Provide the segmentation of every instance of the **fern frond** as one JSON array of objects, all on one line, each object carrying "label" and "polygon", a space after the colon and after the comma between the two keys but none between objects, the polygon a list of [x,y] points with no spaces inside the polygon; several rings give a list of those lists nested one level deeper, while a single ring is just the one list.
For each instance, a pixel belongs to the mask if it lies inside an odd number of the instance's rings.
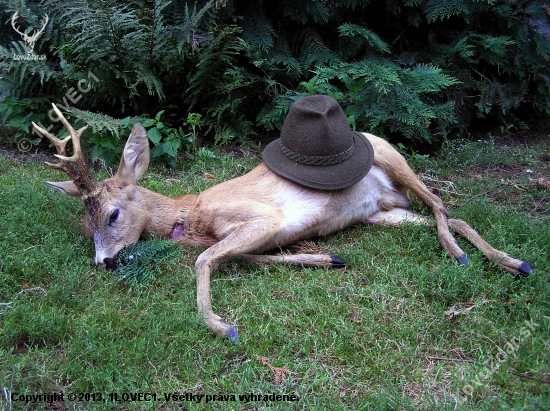
[{"label": "fern frond", "polygon": [[479,57],[485,60],[491,64],[497,65],[506,63],[508,57],[507,54],[511,46],[515,44],[515,42],[507,36],[494,36],[475,34],[470,34],[469,39],[477,48]]},{"label": "fern frond", "polygon": [[270,131],[277,129],[281,129],[285,118],[292,105],[296,99],[296,95],[286,94],[278,97],[272,105],[266,105],[262,111],[257,115],[257,122]]},{"label": "fern frond", "polygon": [[[95,113],[85,110],[81,110],[74,107],[69,111],[89,126],[95,133],[108,133],[118,139],[121,139],[121,134],[125,130],[126,126],[122,122],[122,121],[101,113]],[[131,117],[126,123],[131,124],[142,121],[144,120],[138,117]],[[124,139],[127,136],[122,136]]]},{"label": "fern frond", "polygon": [[423,2],[425,0],[405,0],[404,2],[404,6],[409,7],[416,7],[420,6]]},{"label": "fern frond", "polygon": [[274,44],[273,39],[275,35],[275,31],[272,25],[265,15],[261,13],[249,13],[244,19],[242,25],[243,30],[242,35],[243,40],[253,48],[257,48],[264,52],[270,49]]},{"label": "fern frond", "polygon": [[363,42],[369,45],[376,51],[384,53],[389,53],[389,48],[387,44],[377,35],[372,31],[364,27],[353,24],[346,23],[346,24],[341,25],[338,29],[340,36],[349,37],[355,39],[359,38]]},{"label": "fern frond", "polygon": [[411,69],[405,69],[403,72],[403,83],[407,85],[410,89],[415,90],[416,93],[434,93],[459,83],[459,81],[451,76],[444,74],[441,69],[435,66],[423,64],[420,64]]},{"label": "fern frond", "polygon": [[182,39],[177,46],[178,53],[182,54],[185,49],[190,46],[194,49],[196,46],[195,41],[195,34],[199,31],[201,27],[205,27],[205,32],[209,31],[209,26],[208,22],[217,12],[220,9],[226,6],[228,0],[209,0],[197,11],[197,3],[195,2],[191,10],[186,2],[184,12],[184,23],[177,27],[178,37]]},{"label": "fern frond", "polygon": [[315,23],[326,23],[330,17],[329,4],[319,1],[309,1],[303,2],[294,1],[285,3],[283,12],[284,16],[301,23],[305,25],[311,17]]},{"label": "fern frond", "polygon": [[453,16],[463,16],[466,20],[469,15],[469,8],[465,0],[428,0],[425,5],[425,10],[426,18],[429,23],[432,23],[438,20],[443,20],[448,19]]},{"label": "fern frond", "polygon": [[218,31],[209,33],[212,38],[200,51],[199,58],[196,67],[196,71],[189,73],[188,80],[188,87],[187,91],[190,95],[191,99],[190,106],[193,107],[199,99],[202,93],[219,88],[220,80],[228,68],[232,67],[238,56],[244,50],[243,43],[238,38],[234,36],[240,30],[234,26],[218,27]]},{"label": "fern frond", "polygon": [[47,60],[19,60],[14,56],[25,56],[27,53],[24,43],[13,41],[10,50],[0,45],[0,61],[3,67],[7,68],[7,73],[3,73],[3,82],[10,83],[18,89],[4,85],[5,89],[9,89],[12,96],[23,96],[32,91],[36,92],[43,91],[46,83],[52,79],[56,78],[58,73],[51,67]]},{"label": "fern frond", "polygon": [[149,95],[158,97],[162,101],[165,97],[163,90],[163,84],[161,80],[150,71],[151,70],[144,65],[146,64],[138,64],[136,68],[135,67],[136,76],[135,80],[126,84],[130,91],[130,96],[140,96],[138,89],[141,84],[145,85],[146,88]]},{"label": "fern frond", "polygon": [[332,64],[340,61],[339,56],[330,49],[324,42],[320,33],[313,29],[303,30],[303,36],[296,42],[301,43],[300,55],[298,59],[300,66],[294,66],[293,69],[299,69],[302,71],[308,70],[317,65],[324,64]]}]

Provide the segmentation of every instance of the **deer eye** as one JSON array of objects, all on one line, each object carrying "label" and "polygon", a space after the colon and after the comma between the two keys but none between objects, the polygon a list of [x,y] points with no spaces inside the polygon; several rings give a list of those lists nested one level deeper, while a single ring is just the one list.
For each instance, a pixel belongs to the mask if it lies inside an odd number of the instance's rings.
[{"label": "deer eye", "polygon": [[119,209],[115,209],[111,214],[109,218],[109,225],[110,225],[116,221],[118,219],[119,215]]}]

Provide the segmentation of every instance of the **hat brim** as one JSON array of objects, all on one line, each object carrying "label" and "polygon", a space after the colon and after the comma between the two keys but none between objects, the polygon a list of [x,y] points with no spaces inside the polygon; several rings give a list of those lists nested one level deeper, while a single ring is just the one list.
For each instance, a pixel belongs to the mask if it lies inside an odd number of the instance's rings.
[{"label": "hat brim", "polygon": [[374,158],[374,152],[371,144],[362,133],[352,132],[354,143],[354,151],[352,156],[348,159],[342,162],[336,164],[325,166],[314,166],[301,164],[289,159],[280,149],[280,139],[275,140],[267,145],[262,153],[263,160],[268,167],[277,174],[292,181],[307,187],[323,190],[335,190],[344,188],[357,183],[366,175],[372,166]]}]

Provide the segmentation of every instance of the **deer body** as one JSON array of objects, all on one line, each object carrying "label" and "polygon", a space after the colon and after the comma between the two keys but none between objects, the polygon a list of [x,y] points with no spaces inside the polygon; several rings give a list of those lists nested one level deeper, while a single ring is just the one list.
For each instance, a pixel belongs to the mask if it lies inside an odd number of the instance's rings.
[{"label": "deer body", "polygon": [[175,236],[183,245],[196,243],[193,233],[201,232],[205,235],[205,244],[197,244],[208,247],[211,240],[222,241],[241,225],[273,224],[278,229],[268,238],[262,239],[251,252],[263,252],[275,247],[284,246],[303,238],[326,235],[363,220],[379,211],[391,196],[399,205],[406,206],[409,202],[393,189],[387,176],[375,166],[360,183],[348,188],[336,191],[320,191],[301,186],[283,179],[261,164],[246,175],[217,185],[201,193],[190,208],[187,217],[185,211],[181,213],[183,227],[188,227],[179,238]]},{"label": "deer body", "polygon": [[[211,187],[200,194],[169,198],[136,185],[149,165],[149,142],[145,129],[139,124],[135,125],[123,152],[118,172],[115,176],[100,183],[93,183],[83,162],[78,140],[83,130],[74,131],[54,104],[57,114],[72,135],[62,141],[34,124],[34,126],[55,144],[61,162],[52,166],[63,170],[72,177],[72,181],[48,184],[66,193],[82,199],[86,209],[83,225],[83,235],[94,238],[97,265],[114,269],[117,254],[125,246],[153,234],[175,239],[179,245],[207,248],[197,259],[195,266],[197,277],[197,307],[206,324],[218,335],[236,339],[238,335],[236,328],[228,324],[212,310],[210,290],[210,274],[221,261],[238,256],[254,262],[276,262],[312,266],[341,267],[346,264],[337,257],[324,255],[268,256],[261,253],[310,237],[330,234],[353,224],[364,222],[397,227],[407,221],[419,224],[430,224],[427,220],[406,210],[409,202],[405,194],[408,189],[433,211],[439,241],[449,255],[464,265],[468,260],[449,230],[450,226],[480,249],[488,259],[514,275],[529,275],[532,270],[528,264],[495,249],[482,239],[477,232],[462,220],[449,220],[443,202],[420,182],[403,157],[386,140],[364,133],[374,148],[374,164],[366,176],[356,184],[343,189],[328,191],[308,188],[281,177],[262,163],[245,175]],[[66,157],[65,144],[73,139],[73,157]]]}]

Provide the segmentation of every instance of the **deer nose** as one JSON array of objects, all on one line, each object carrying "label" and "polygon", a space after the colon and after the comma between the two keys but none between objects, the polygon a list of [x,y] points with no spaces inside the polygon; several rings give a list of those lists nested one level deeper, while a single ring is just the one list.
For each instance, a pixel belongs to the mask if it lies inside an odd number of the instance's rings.
[{"label": "deer nose", "polygon": [[104,260],[103,260],[105,268],[109,270],[114,270],[117,268],[116,259],[117,258],[104,258]]}]

